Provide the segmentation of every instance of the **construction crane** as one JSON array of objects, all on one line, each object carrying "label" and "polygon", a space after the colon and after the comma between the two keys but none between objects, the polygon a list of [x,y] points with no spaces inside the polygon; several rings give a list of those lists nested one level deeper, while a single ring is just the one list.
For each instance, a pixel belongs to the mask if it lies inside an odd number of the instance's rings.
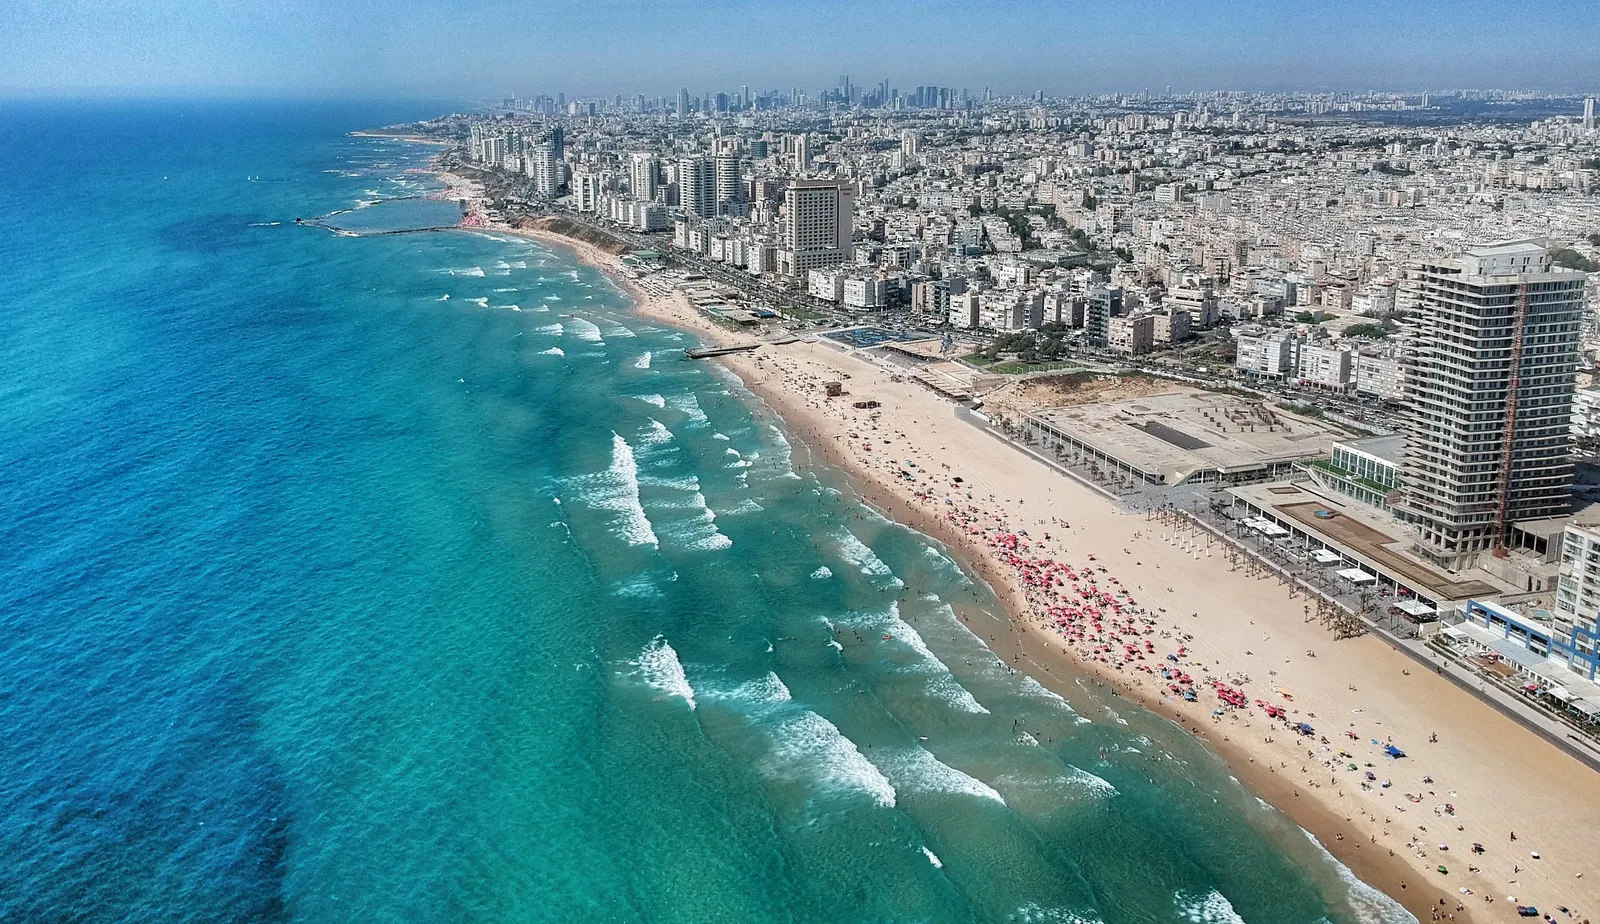
[{"label": "construction crane", "polygon": [[1510,498],[1512,487],[1512,468],[1520,386],[1520,368],[1522,359],[1527,307],[1527,283],[1519,286],[1513,321],[1512,340],[1507,390],[1505,428],[1502,444],[1501,461],[1499,476],[1499,497],[1493,553],[1494,557],[1503,558],[1509,554],[1505,542],[1508,525]]}]

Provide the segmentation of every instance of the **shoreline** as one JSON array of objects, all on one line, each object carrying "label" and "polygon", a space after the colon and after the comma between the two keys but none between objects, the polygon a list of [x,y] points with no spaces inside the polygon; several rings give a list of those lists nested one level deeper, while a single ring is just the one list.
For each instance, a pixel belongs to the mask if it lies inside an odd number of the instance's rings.
[{"label": "shoreline", "polygon": [[[1465,923],[1516,918],[1509,896],[1550,908],[1571,904],[1588,896],[1582,874],[1593,862],[1579,833],[1600,821],[1600,776],[1442,680],[1423,673],[1411,679],[1409,658],[1369,635],[1343,642],[1299,618],[1300,603],[1276,582],[1211,565],[1155,541],[1160,524],[1115,510],[1103,498],[955,418],[952,405],[918,385],[891,381],[896,376],[849,351],[818,343],[799,342],[716,359],[756,395],[805,451],[845,477],[859,499],[892,520],[939,541],[974,579],[983,581],[1002,605],[1010,630],[995,647],[996,654],[1064,696],[1069,676],[1088,676],[1149,712],[1172,721],[1218,756],[1244,789],[1281,812],[1363,882],[1387,895],[1417,917],[1439,911]],[[1403,678],[1417,705],[1399,712],[1455,713],[1455,728],[1470,745],[1488,739],[1501,745],[1501,760],[1483,793],[1474,785],[1472,797],[1522,794],[1496,816],[1505,831],[1519,824],[1536,835],[1544,859],[1496,884],[1488,873],[1491,859],[1507,865],[1514,859],[1503,834],[1491,841],[1488,830],[1451,830],[1446,823],[1457,816],[1421,812],[1427,800],[1451,798],[1464,804],[1470,796],[1429,796],[1413,804],[1413,825],[1395,813],[1408,811],[1398,800],[1400,791],[1344,792],[1337,759],[1329,770],[1289,732],[1248,709],[1221,717],[1210,715],[1210,704],[1184,702],[1102,662],[1073,653],[1058,632],[1045,625],[1019,577],[999,559],[988,534],[961,529],[925,497],[919,498],[875,463],[885,461],[858,450],[845,433],[866,430],[868,418],[850,411],[848,398],[830,403],[814,394],[819,375],[846,376],[848,390],[864,384],[880,401],[891,387],[903,401],[884,402],[884,411],[943,407],[946,415],[926,428],[959,439],[961,427],[976,437],[969,450],[1007,471],[994,479],[969,479],[966,486],[989,490],[1014,469],[1024,477],[1049,476],[1045,499],[1057,491],[1072,521],[1093,512],[1096,520],[1122,520],[1119,530],[1095,530],[1092,545],[1080,538],[1083,527],[1069,527],[1059,543],[1095,549],[1108,565],[1117,545],[1140,546],[1140,568],[1148,558],[1158,570],[1165,563],[1226,608],[1248,598],[1261,611],[1276,603],[1277,614],[1261,613],[1264,627],[1305,639],[1345,654],[1342,665],[1324,661],[1339,683],[1353,676],[1365,687],[1378,667]],[[599,270],[633,300],[636,315],[695,334],[711,345],[726,345],[740,338],[703,317],[678,293],[657,296],[645,291],[623,272],[618,257],[584,242],[545,230],[495,227],[480,230],[524,237],[571,251],[579,261]],[[1475,858],[1465,850],[1473,838],[1492,846],[1481,874],[1462,872]],[[1538,819],[1526,813],[1534,790],[1565,806]],[[1023,498],[996,502],[1008,521],[1026,514]],[[921,440],[898,433],[908,444],[930,454],[939,434],[923,431]],[[1406,728],[1402,741],[1415,752],[1423,748],[1423,734]],[[1459,774],[1447,761],[1439,786],[1453,786]],[[1456,853],[1433,855],[1434,844],[1457,841]],[[1425,715],[1423,725],[1446,727],[1448,716]],[[1203,647],[1211,625],[1195,629],[1195,648]],[[1248,668],[1264,666],[1264,659],[1245,649]],[[1397,728],[1404,724],[1388,714],[1373,723]],[[1529,883],[1535,873],[1552,872],[1567,882],[1560,888],[1552,875]],[[1469,748],[1459,761],[1468,764],[1480,757]],[[1141,601],[1158,591],[1138,584]],[[1437,875],[1434,866],[1449,864],[1449,876]],[[964,457],[954,465],[966,471],[974,466]],[[1433,821],[1435,833],[1411,833],[1410,828],[1426,829]],[[1306,677],[1289,680],[1301,694]],[[1285,703],[1296,715],[1317,713]],[[1221,595],[1207,585],[1230,584]],[[1595,911],[1579,905],[1573,910],[1581,916]],[[1526,772],[1542,766],[1555,768],[1543,774]],[[1215,674],[1228,673],[1219,657]],[[892,425],[890,412],[876,419]],[[1236,639],[1258,634],[1250,629]]]}]

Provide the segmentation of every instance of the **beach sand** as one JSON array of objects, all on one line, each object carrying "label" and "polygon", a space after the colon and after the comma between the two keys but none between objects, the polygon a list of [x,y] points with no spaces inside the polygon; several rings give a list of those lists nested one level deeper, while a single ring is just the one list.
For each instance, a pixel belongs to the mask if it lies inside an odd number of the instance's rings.
[{"label": "beach sand", "polygon": [[[847,474],[864,499],[886,515],[942,541],[1007,604],[1013,622],[995,640],[996,651],[1048,686],[1067,695],[1070,679],[1090,672],[1126,697],[1177,722],[1217,751],[1241,782],[1314,835],[1359,877],[1397,899],[1421,919],[1448,913],[1460,921],[1516,920],[1513,898],[1574,923],[1600,915],[1600,775],[1372,635],[1337,642],[1326,628],[1305,618],[1306,599],[1272,579],[1231,567],[1218,544],[1184,543],[1174,527],[1117,509],[1103,496],[955,416],[955,405],[864,354],[825,343],[802,341],[719,359],[778,414],[801,443]],[[1147,665],[1172,666],[1164,657],[1185,645],[1181,669],[1194,676],[1200,697],[1193,704],[1171,695],[1161,678],[1086,657],[1043,620],[1038,588],[1031,592],[996,537],[1022,530],[1033,535],[1024,556],[1067,563],[1081,574],[1091,568],[1101,587],[1123,587],[1155,617]],[[639,315],[690,330],[712,345],[750,340],[701,316],[682,296],[646,293],[625,275],[617,258],[584,243],[541,232],[510,232],[573,250],[587,263],[607,271],[635,300]],[[1212,716],[1219,703],[1205,678],[1242,679],[1248,707]],[[1253,704],[1257,698],[1285,708],[1289,721],[1313,723],[1319,734],[1301,738]],[[1393,783],[1365,791],[1351,761]],[[1392,741],[1410,756],[1389,761],[1372,742]],[[846,395],[826,399],[824,381],[842,381]],[[985,531],[951,521],[953,513],[997,528]],[[855,410],[852,401],[879,401],[877,410]],[[1469,851],[1475,841],[1487,848],[1480,857]]]}]

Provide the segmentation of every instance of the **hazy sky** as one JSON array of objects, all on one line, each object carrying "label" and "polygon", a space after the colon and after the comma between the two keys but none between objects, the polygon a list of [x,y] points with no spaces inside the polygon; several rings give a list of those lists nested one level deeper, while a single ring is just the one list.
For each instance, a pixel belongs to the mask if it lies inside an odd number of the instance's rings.
[{"label": "hazy sky", "polygon": [[275,93],[438,95],[673,93],[683,84],[696,93],[739,87],[817,89],[848,73],[857,83],[926,84],[1064,93],[1165,88],[1422,89],[1509,87],[1589,92],[1600,87],[1600,0],[1412,0],[1230,0],[1226,2],[946,2],[942,0],[863,0],[776,4],[722,0],[569,0],[208,0],[0,0],[0,92]]}]

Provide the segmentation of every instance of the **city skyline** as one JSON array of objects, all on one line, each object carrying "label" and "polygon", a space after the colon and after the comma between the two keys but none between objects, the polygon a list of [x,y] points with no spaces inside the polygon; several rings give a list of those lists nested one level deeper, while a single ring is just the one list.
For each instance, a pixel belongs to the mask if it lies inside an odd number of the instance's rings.
[{"label": "city skyline", "polygon": [[[901,85],[936,83],[1006,95],[1042,90],[1048,95],[1209,90],[1330,92],[1518,88],[1558,93],[1593,91],[1583,80],[1600,70],[1600,45],[1574,29],[1585,9],[1576,2],[1419,4],[1402,9],[1383,3],[1309,4],[1290,9],[1258,2],[1177,6],[1143,3],[1062,8],[1011,2],[977,9],[889,3],[864,9],[828,2],[774,8],[717,0],[676,5],[670,13],[626,3],[590,5],[581,16],[548,5],[517,6],[494,0],[447,10],[433,0],[404,0],[379,17],[365,4],[278,2],[265,7],[223,4],[202,9],[181,1],[46,4],[31,0],[0,15],[0,53],[16,65],[0,84],[4,95],[101,94],[433,95],[502,97],[513,93],[563,90],[574,96],[670,93],[683,83],[691,88],[827,86],[841,73]],[[675,37],[695,34],[694,55]]]}]

